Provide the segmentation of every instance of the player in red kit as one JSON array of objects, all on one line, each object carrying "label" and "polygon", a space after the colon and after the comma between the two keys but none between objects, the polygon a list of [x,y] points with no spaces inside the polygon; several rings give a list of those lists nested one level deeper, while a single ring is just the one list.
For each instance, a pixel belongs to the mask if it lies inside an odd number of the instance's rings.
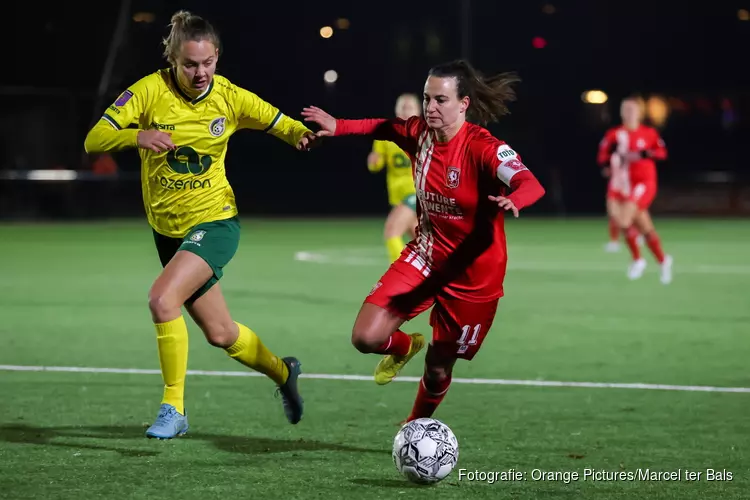
[{"label": "player in red kit", "polygon": [[668,284],[672,279],[672,257],[664,253],[661,243],[648,210],[657,193],[657,174],[655,161],[667,159],[666,147],[658,132],[653,128],[642,124],[643,104],[636,98],[626,98],[621,105],[622,125],[611,129],[605,136],[605,141],[615,145],[608,160],[600,147],[600,163],[610,165],[612,172],[618,171],[620,182],[615,184],[618,190],[612,197],[616,200],[614,214],[632,255],[632,261],[628,269],[628,278],[637,279],[641,277],[647,265],[646,260],[642,258],[637,240],[639,234],[644,235],[645,241],[661,268],[661,283]]},{"label": "player in red kit", "polygon": [[424,336],[417,333],[409,335],[400,330],[401,325],[433,306],[430,318],[433,334],[425,359],[425,369],[409,420],[431,416],[448,390],[455,361],[460,358],[470,360],[475,356],[493,322],[503,289],[507,258],[503,211],[511,211],[516,218],[520,210],[534,203],[544,195],[544,189],[509,145],[493,137],[486,129],[467,120],[484,125],[508,113],[506,102],[516,97],[510,86],[518,80],[512,73],[483,78],[464,60],[436,66],[428,74],[423,93],[424,116],[400,119],[337,120],[317,107],[304,108],[303,116],[321,127],[320,136],[369,135],[394,142],[410,156],[417,195],[418,233],[376,284],[362,305],[353,327],[352,342],[360,352],[385,355],[375,369],[375,382],[381,385],[388,384],[425,344]]},{"label": "player in red kit", "polygon": [[[599,145],[597,157],[597,163],[602,169],[603,175],[609,179],[606,196],[606,205],[609,227],[609,240],[604,250],[608,252],[618,252],[620,248],[619,239],[621,233],[620,228],[619,215],[622,210],[622,205],[626,202],[629,183],[628,171],[620,155],[612,155],[616,151],[623,153],[627,152],[628,134],[618,127],[608,130]],[[637,241],[640,246],[643,242],[643,238],[640,234]]]}]

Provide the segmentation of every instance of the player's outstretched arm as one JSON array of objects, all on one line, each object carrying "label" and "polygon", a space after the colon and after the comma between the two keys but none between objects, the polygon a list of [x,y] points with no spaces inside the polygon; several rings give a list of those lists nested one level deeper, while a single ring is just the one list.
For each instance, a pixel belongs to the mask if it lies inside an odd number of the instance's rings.
[{"label": "player's outstretched arm", "polygon": [[[316,123],[321,129],[315,134],[320,137],[352,135],[371,135],[377,140],[392,141],[404,149],[403,140],[412,138],[409,124],[414,122],[397,118],[389,119],[360,119],[356,120],[344,119],[337,119],[318,107],[310,106],[303,109],[301,114],[307,122]],[[419,120],[416,116],[409,120]]]},{"label": "player's outstretched arm", "polygon": [[250,91],[237,86],[232,86],[235,90],[234,97],[234,106],[238,121],[238,128],[242,129],[261,130],[280,139],[299,150],[308,150],[318,137],[301,122],[287,116],[277,108]]}]

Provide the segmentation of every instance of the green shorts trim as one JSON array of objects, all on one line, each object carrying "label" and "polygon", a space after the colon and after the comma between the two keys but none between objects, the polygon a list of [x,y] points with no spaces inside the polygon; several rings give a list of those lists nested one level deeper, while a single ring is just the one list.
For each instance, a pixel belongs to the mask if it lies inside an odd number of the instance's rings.
[{"label": "green shorts trim", "polygon": [[408,195],[403,199],[401,203],[405,205],[411,209],[412,211],[416,212],[416,203],[417,201],[416,194],[413,193]]},{"label": "green shorts trim", "polygon": [[155,243],[160,261],[163,267],[167,264],[178,251],[183,250],[191,252],[197,255],[207,262],[213,271],[213,276],[187,300],[185,304],[190,304],[209,290],[223,275],[223,269],[231,260],[238,249],[240,236],[240,227],[239,220],[236,216],[229,219],[198,224],[190,230],[184,238],[173,238],[165,236],[153,231]]}]

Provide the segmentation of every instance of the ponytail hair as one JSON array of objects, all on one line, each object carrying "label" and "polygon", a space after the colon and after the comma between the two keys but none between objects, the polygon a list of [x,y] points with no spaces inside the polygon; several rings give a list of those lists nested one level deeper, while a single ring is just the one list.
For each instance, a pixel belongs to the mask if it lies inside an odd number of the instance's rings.
[{"label": "ponytail hair", "polygon": [[516,100],[516,94],[511,85],[521,81],[516,73],[508,72],[488,77],[485,77],[466,60],[456,60],[433,67],[429,72],[428,76],[444,78],[453,76],[456,80],[456,87],[459,100],[467,96],[471,99],[467,112],[467,120],[485,126],[489,123],[498,121],[500,117],[510,113],[507,103]]},{"label": "ponytail hair", "polygon": [[177,65],[177,58],[184,42],[208,40],[219,50],[221,50],[221,45],[218,33],[210,23],[201,17],[184,10],[180,10],[173,15],[170,22],[170,31],[168,35],[162,42],[164,49],[163,55],[173,67]]}]

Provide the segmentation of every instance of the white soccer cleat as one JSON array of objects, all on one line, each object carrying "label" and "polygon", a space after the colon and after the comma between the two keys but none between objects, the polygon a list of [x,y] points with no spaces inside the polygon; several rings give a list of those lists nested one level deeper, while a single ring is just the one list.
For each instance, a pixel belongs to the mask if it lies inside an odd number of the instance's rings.
[{"label": "white soccer cleat", "polygon": [[664,285],[671,283],[672,279],[672,269],[673,259],[671,255],[666,255],[664,260],[661,264],[661,268],[660,279],[661,283],[666,284]]},{"label": "white soccer cleat", "polygon": [[628,278],[631,280],[635,280],[641,278],[646,267],[647,263],[644,258],[639,258],[631,263],[628,269]]},{"label": "white soccer cleat", "polygon": [[605,252],[610,253],[614,253],[619,252],[620,248],[620,243],[617,241],[609,241],[605,246]]}]

